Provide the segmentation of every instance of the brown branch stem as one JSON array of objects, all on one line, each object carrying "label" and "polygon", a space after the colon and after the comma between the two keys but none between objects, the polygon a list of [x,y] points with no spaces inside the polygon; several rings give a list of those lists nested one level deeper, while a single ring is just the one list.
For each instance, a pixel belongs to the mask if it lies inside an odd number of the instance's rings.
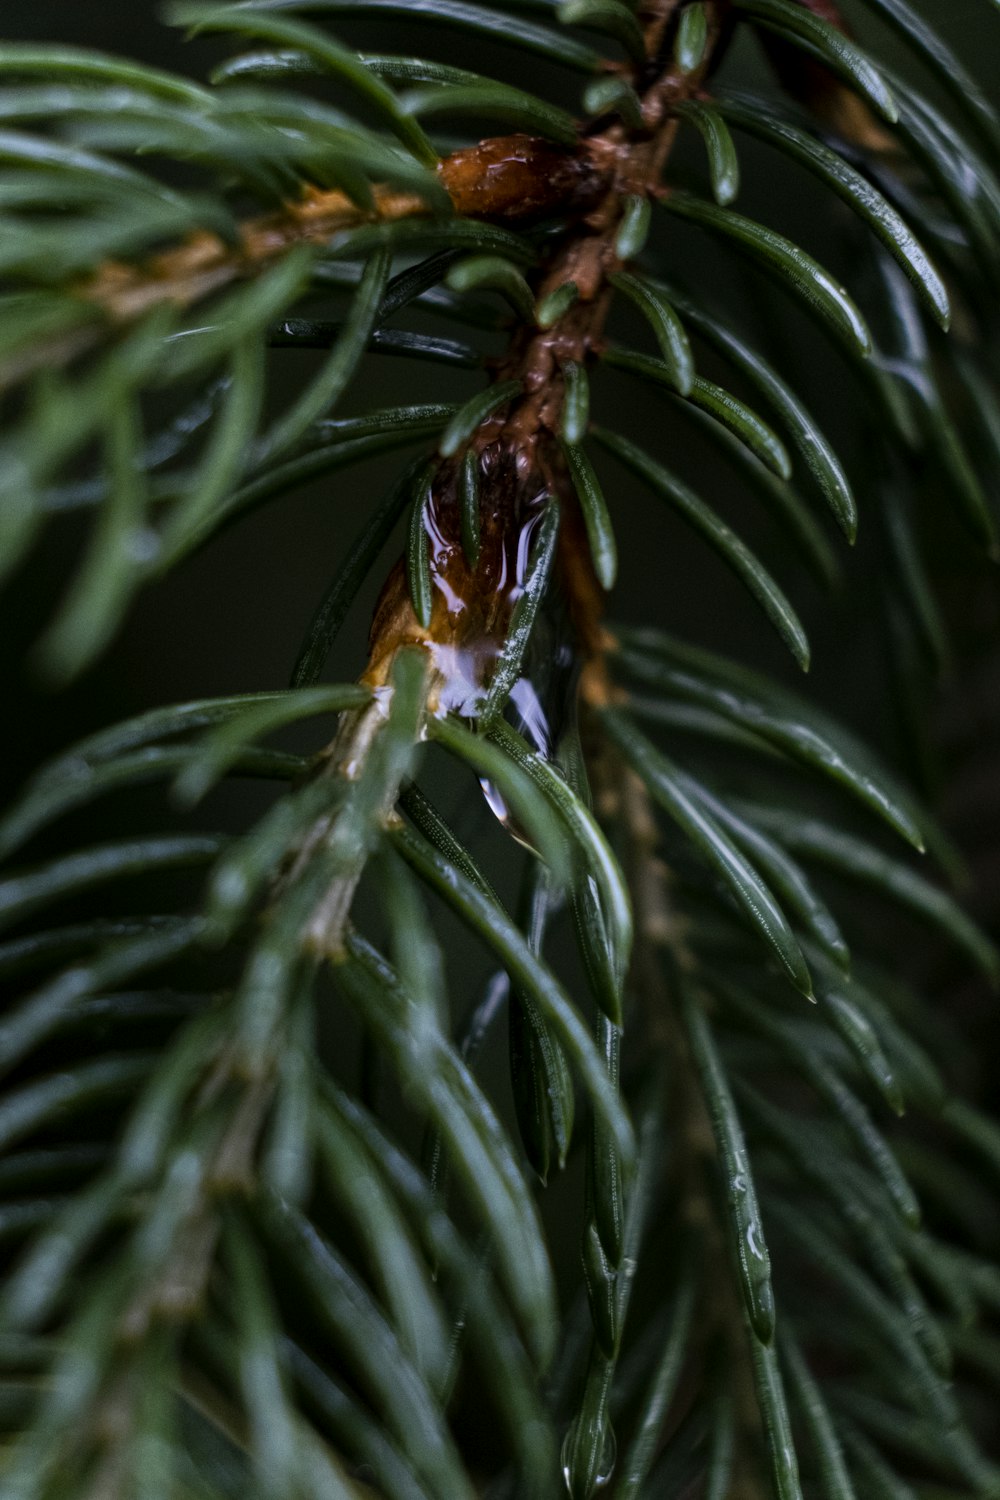
[{"label": "brown branch stem", "polygon": [[[573,158],[580,163],[574,212],[567,214],[564,178],[552,178],[569,221],[529,280],[537,302],[570,281],[576,286],[577,298],[553,325],[545,328],[530,319],[522,321],[492,372],[496,381],[517,381],[522,388],[519,397],[481,425],[469,444],[478,459],[484,544],[477,565],[469,563],[462,545],[456,464],[443,462],[425,510],[435,596],[431,623],[425,628],[416,620],[402,567],[390,576],[377,609],[371,637],[368,680],[384,683],[394,653],[403,644],[421,644],[487,672],[505,638],[510,610],[494,607],[498,588],[510,589],[512,554],[547,498],[557,496],[563,509],[557,575],[583,667],[580,692],[584,701],[599,707],[613,695],[602,661],[609,639],[603,625],[604,595],[593,570],[579,510],[559,444],[567,362],[585,366],[599,357],[613,294],[611,277],[625,266],[615,241],[628,198],[660,196],[663,171],[678,129],[677,104],[699,92],[724,32],[724,2],[709,4],[709,37],[700,68],[686,75],[671,61],[646,79],[641,92],[642,126],[632,129],[617,119],[580,141]],[[678,0],[660,0],[642,13],[649,59],[658,57]],[[553,188],[537,183],[517,201],[538,213]],[[468,155],[461,173],[446,169],[452,182],[478,170],[477,159],[492,143],[484,142]],[[500,204],[509,212],[510,202],[505,191],[497,201],[476,200],[482,217],[496,218]],[[497,152],[498,184],[510,166]],[[517,168],[531,182],[530,155]],[[651,63],[633,72],[639,89]]]}]

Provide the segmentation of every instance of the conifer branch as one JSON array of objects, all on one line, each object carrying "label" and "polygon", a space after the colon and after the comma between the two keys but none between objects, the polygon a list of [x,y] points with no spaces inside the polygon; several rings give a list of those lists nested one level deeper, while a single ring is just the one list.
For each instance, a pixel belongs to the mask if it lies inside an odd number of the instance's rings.
[{"label": "conifer branch", "polygon": [[[640,626],[605,622],[606,602],[637,544],[657,548],[664,590],[677,580],[653,500],[688,526],[745,590],[801,669],[811,644],[783,580],[797,555],[827,584],[839,567],[813,510],[822,501],[848,540],[872,528],[842,607],[867,645],[879,628],[865,598],[884,600],[888,665],[865,668],[908,712],[905,748],[927,757],[926,704],[948,644],[923,522],[946,534],[942,490],[985,552],[998,546],[983,454],[1000,455],[991,354],[1000,245],[1000,116],[909,0],[863,0],[944,83],[953,117],[852,34],[832,0],[582,0],[527,13],[500,0],[174,0],[172,20],[240,38],[210,85],[74,49],[0,44],[1,382],[7,422],[0,478],[0,562],[11,571],[64,511],[94,518],[86,552],[34,658],[56,685],[83,673],[115,636],[135,596],[259,506],[395,448],[413,450],[331,578],[294,665],[292,689],[161,706],[84,739],[36,773],[1,820],[0,973],[14,996],[0,1019],[0,1232],[18,1245],[0,1296],[1,1487],[23,1500],[174,1495],[451,1500],[654,1495],[851,1500],[939,1483],[972,1500],[1000,1493],[982,1414],[995,1401],[997,1127],[980,1111],[961,1019],[903,980],[883,908],[1000,983],[1000,953],[954,895],[961,860],[919,796],[810,696],[661,627],[657,598]],[[510,82],[426,58],[353,50],[334,33],[352,16],[363,26],[391,15],[471,39],[489,74],[511,47],[586,78],[576,113]],[[270,782],[270,805],[240,834],[143,832],[108,842],[99,802],[163,780],[186,819],[230,777]],[[736,208],[746,135],[792,186],[806,172],[845,220],[820,257]],[[697,485],[693,426],[737,480],[765,502],[773,522],[756,553]],[[357,682],[322,681],[338,632],[397,529],[406,540],[381,589]],[[420,401],[338,414],[367,355],[423,361]],[[761,273],[778,284],[774,365],[755,348],[741,304]],[[657,402],[677,442],[605,403],[608,369]],[[783,92],[730,89],[738,35],[759,41]],[[834,450],[823,399],[836,370],[861,456]],[[610,459],[648,490],[649,525],[629,538]],[[686,235],[711,236],[742,277],[708,279]],[[484,794],[508,838],[480,838],[461,798]],[[91,847],[51,850],[68,815],[101,829]],[[454,402],[428,401],[424,382],[441,366],[460,384]],[[784,300],[811,318],[841,364],[804,339]],[[506,1019],[511,1113],[491,1050]],[[146,170],[157,156],[186,164],[182,191]],[[475,951],[497,972],[466,1007]],[[149,878],[168,909],[146,915],[132,885]],[[436,123],[464,115],[476,128],[461,146]],[[269,376],[301,348],[302,386]],[[686,220],[668,273],[658,237]],[[269,743],[288,731],[319,751],[304,756]],[[449,802],[432,802],[425,752]]]}]

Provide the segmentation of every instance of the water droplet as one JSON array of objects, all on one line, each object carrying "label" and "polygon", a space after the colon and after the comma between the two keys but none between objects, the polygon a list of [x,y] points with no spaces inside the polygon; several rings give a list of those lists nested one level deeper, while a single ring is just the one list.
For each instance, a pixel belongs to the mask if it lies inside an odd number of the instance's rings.
[{"label": "water droplet", "polygon": [[597,1491],[606,1487],[611,1480],[617,1460],[617,1441],[613,1426],[605,1419],[602,1433],[596,1430],[597,1424],[591,1422],[586,1424],[587,1430],[581,1432],[579,1419],[571,1425],[564,1440],[561,1456],[563,1478],[567,1493],[574,1500],[589,1500]]},{"label": "water droplet", "polygon": [[505,828],[512,829],[513,825],[512,816],[509,806],[494,782],[487,778],[480,777],[480,785],[487,803],[497,819]]},{"label": "water droplet", "polygon": [[553,754],[553,730],[535,686],[528,677],[521,676],[511,690],[509,701],[514,711],[513,717],[519,730],[535,751],[545,759],[551,759]]},{"label": "water droplet", "polygon": [[617,1459],[617,1439],[613,1428],[609,1423],[606,1430],[604,1447],[602,1451],[600,1469],[594,1480],[595,1489],[603,1488],[608,1485],[612,1477]]},{"label": "water droplet", "polygon": [[538,851],[531,842],[513,814],[507,801],[494,782],[487,778],[479,777],[480,785],[488,806],[507,833],[532,854],[538,857]]}]

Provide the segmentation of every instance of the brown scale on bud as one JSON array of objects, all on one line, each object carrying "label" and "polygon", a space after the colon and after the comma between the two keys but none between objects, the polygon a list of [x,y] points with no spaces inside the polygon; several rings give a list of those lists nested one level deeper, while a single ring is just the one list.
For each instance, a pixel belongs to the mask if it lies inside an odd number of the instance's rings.
[{"label": "brown scale on bud", "polygon": [[442,161],[437,172],[459,215],[494,220],[525,221],[545,215],[570,211],[584,211],[596,204],[607,190],[608,176],[595,159],[593,153],[583,147],[569,149],[522,134],[487,139],[473,147],[456,151]]},{"label": "brown scale on bud", "polygon": [[[761,28],[758,34],[763,48],[783,88],[842,138],[863,150],[881,153],[894,151],[896,143],[879,122],[867,104],[823,64],[815,60],[794,44]],[[835,0],[796,0],[799,5],[849,37],[853,37],[852,29]]]}]

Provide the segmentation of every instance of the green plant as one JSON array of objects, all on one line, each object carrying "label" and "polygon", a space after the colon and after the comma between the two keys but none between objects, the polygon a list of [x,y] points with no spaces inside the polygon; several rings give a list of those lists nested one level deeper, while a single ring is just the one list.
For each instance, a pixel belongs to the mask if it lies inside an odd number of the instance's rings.
[{"label": "green plant", "polygon": [[[408,449],[317,610],[286,690],[162,707],[77,743],[30,779],[0,823],[0,968],[10,995],[0,1023],[0,1233],[13,1250],[0,1304],[1,1493],[19,1497],[328,1497],[615,1496],[861,1500],[1000,1495],[1000,1471],[987,1453],[1000,1386],[996,1237],[1000,1129],[968,1099],[962,1024],[899,974],[906,930],[870,920],[869,899],[913,913],[997,982],[998,953],[951,893],[962,863],[922,801],[804,692],[657,627],[655,600],[632,626],[606,624],[623,470],[686,521],[742,581],[800,668],[810,664],[804,625],[769,570],[686,480],[685,436],[696,427],[773,514],[783,569],[797,558],[830,586],[840,565],[817,518],[823,503],[850,542],[861,516],[878,536],[839,615],[876,633],[883,605],[892,671],[916,768],[947,643],[919,525],[958,510],[985,551],[995,551],[1000,409],[990,375],[1000,259],[1000,115],[910,0],[858,0],[872,52],[855,43],[832,0],[497,0],[172,0],[169,21],[237,44],[208,84],[60,45],[0,44],[1,566],[11,573],[61,512],[88,516],[87,546],[31,660],[55,687],[80,677],[120,631],[136,596],[253,510],[327,475],[360,504],[356,464]],[[808,177],[849,207],[830,253],[869,311],[877,339],[844,284],[788,238],[735,208],[743,152],[808,217]],[[462,399],[331,414],[370,355],[414,358],[468,373]],[[162,815],[125,840],[58,850],[59,819],[153,781],[169,789]],[[323,682],[337,632],[389,539],[405,524],[405,556],[385,581],[359,683]],[[264,778],[274,799],[237,837],[193,832],[190,813],[228,777]],[[865,445],[843,463],[804,400],[803,356],[850,386],[849,415]],[[733,267],[777,280],[786,378],[756,350]],[[467,846],[430,798],[434,772],[472,774],[456,805],[487,795],[505,829]],[[398,19],[474,54],[483,70],[369,50]],[[637,436],[609,371],[661,392],[674,440]],[[497,966],[478,999],[455,916]],[[776,83],[741,93],[751,39],[762,45]],[[285,347],[320,351],[292,395],[282,392]],[[480,1063],[507,1025],[511,1090]],[[137,916],[130,881],[142,875],[170,906]],[[540,59],[541,95],[486,75],[522,76],[521,54]],[[314,754],[268,746],[291,728]],[[338,37],[358,18],[362,47]]]}]

